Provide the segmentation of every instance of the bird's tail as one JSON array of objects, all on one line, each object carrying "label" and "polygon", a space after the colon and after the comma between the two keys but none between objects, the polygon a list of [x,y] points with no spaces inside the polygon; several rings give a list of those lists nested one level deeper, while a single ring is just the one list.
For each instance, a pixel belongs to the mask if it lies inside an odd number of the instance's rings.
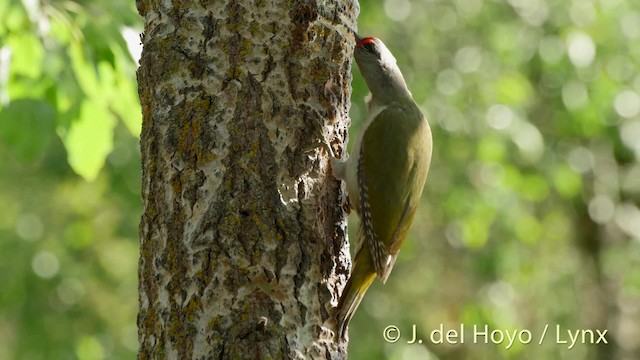
[{"label": "bird's tail", "polygon": [[338,306],[338,310],[336,316],[337,323],[338,339],[345,340],[349,323],[365,294],[375,278],[376,274],[369,251],[365,248],[357,253],[354,261],[352,273],[342,293]]}]

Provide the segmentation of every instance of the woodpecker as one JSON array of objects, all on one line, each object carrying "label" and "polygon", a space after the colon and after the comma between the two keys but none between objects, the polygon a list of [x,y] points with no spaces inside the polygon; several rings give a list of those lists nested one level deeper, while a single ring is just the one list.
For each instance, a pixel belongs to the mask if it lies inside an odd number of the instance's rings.
[{"label": "woodpecker", "polygon": [[355,256],[350,277],[339,300],[336,316],[338,338],[345,340],[349,322],[376,276],[384,283],[390,274],[419,204],[430,165],[432,150],[432,136],[428,122],[413,99],[394,57],[381,40],[371,37],[361,38],[354,33],[356,41],[354,57],[372,95],[367,99],[368,115],[355,141],[349,160],[343,161],[331,155],[331,164],[334,177],[345,181],[350,207],[358,214],[360,224],[355,246]]}]

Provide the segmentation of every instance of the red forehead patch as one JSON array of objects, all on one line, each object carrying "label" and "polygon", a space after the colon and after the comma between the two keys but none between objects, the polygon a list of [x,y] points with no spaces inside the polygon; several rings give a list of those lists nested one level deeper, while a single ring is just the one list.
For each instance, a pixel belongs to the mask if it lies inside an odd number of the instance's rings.
[{"label": "red forehead patch", "polygon": [[357,48],[364,45],[368,43],[371,43],[375,41],[375,38],[373,37],[365,37],[358,42],[355,47]]}]

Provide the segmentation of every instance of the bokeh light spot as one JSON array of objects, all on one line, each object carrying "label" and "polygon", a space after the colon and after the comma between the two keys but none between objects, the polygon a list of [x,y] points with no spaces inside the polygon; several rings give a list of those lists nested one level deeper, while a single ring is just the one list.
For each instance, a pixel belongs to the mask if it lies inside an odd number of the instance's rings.
[{"label": "bokeh light spot", "polygon": [[463,73],[470,73],[478,71],[480,67],[482,58],[481,57],[482,55],[480,51],[477,47],[470,46],[468,47],[464,47],[458,50],[456,53],[454,60],[455,65],[458,70]]},{"label": "bokeh light spot", "polygon": [[549,14],[549,8],[544,0],[509,0],[509,2],[520,16],[524,20],[531,25],[536,26],[540,26],[545,23],[548,18]]},{"label": "bokeh light spot", "polygon": [[65,278],[61,283],[56,289],[57,294],[61,301],[67,305],[72,305],[78,302],[83,297],[85,293],[85,289],[83,284],[79,280],[72,278]]},{"label": "bokeh light spot", "polygon": [[630,118],[636,116],[640,111],[640,97],[635,91],[626,90],[619,93],[616,97],[614,101],[614,107],[617,113],[621,116],[626,118]]},{"label": "bokeh light spot", "polygon": [[595,10],[591,2],[582,0],[574,0],[570,9],[570,17],[572,21],[575,25],[583,27],[587,27],[591,25],[595,20]]},{"label": "bokeh light spot", "polygon": [[512,286],[508,283],[504,281],[497,281],[489,286],[487,290],[487,294],[488,298],[494,306],[501,308],[504,307],[509,306],[513,300],[515,295],[515,292]]},{"label": "bokeh light spot", "polygon": [[631,12],[624,14],[621,18],[620,23],[622,31],[626,37],[630,39],[634,39],[640,36],[640,12]]},{"label": "bokeh light spot", "polygon": [[515,115],[511,109],[507,106],[499,104],[497,104],[490,107],[487,113],[486,119],[488,124],[493,128],[499,130],[506,129],[513,123]]},{"label": "bokeh light spot", "polygon": [[576,147],[570,151],[567,159],[569,164],[570,168],[576,172],[581,173],[585,173],[593,168],[593,156],[591,152],[587,149],[583,147]]},{"label": "bokeh light spot", "polygon": [[16,224],[16,232],[22,239],[30,241],[36,240],[42,237],[44,230],[44,226],[41,220],[37,215],[28,213],[27,214],[23,214],[17,219]]},{"label": "bokeh light spot", "polygon": [[463,84],[462,79],[458,73],[454,70],[450,69],[446,69],[438,74],[436,82],[437,88],[440,93],[450,96],[458,92]]},{"label": "bokeh light spot", "polygon": [[385,0],[384,6],[385,12],[390,19],[398,22],[406,20],[411,12],[411,5],[410,1],[406,0]]},{"label": "bokeh light spot", "polygon": [[588,205],[588,211],[591,218],[595,222],[600,224],[604,224],[608,222],[613,218],[615,210],[615,205],[611,199],[611,198],[605,195],[597,195],[593,198],[592,198]]},{"label": "bokeh light spot", "polygon": [[569,35],[567,39],[567,49],[570,60],[577,68],[583,68],[592,64],[596,56],[596,47],[591,37],[587,34],[583,32],[574,32]]},{"label": "bokeh light spot", "polygon": [[58,274],[60,266],[57,256],[52,253],[48,251],[41,251],[34,256],[32,260],[32,268],[35,274],[40,277],[45,279],[49,279],[53,277]]},{"label": "bokeh light spot", "polygon": [[629,235],[634,237],[640,239],[640,210],[634,204],[630,203],[624,203],[617,207],[615,213],[615,221],[618,226],[625,232]]},{"label": "bokeh light spot", "polygon": [[456,6],[459,13],[463,14],[467,17],[471,17],[478,14],[482,8],[483,4],[483,0],[456,0]]},{"label": "bokeh light spot", "polygon": [[531,161],[537,161],[542,155],[544,148],[544,141],[541,133],[533,124],[523,121],[517,126],[512,135],[513,140],[520,150],[523,155]]},{"label": "bokeh light spot", "polygon": [[443,9],[438,18],[433,19],[433,26],[438,30],[442,32],[447,32],[453,30],[457,25],[457,17],[456,13],[452,10],[447,8],[448,9]]},{"label": "bokeh light spot", "polygon": [[589,98],[587,90],[583,82],[577,81],[570,81],[565,84],[562,89],[562,96],[563,102],[568,110],[577,110],[581,109],[588,104]]}]

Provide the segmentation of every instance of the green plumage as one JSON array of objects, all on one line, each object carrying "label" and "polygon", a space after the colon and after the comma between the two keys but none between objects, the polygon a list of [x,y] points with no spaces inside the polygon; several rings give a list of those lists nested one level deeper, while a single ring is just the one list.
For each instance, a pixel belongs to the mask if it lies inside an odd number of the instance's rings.
[{"label": "green plumage", "polygon": [[[361,221],[366,234],[376,234],[366,238],[371,251],[379,248],[383,258],[374,256],[374,266],[379,277],[386,281],[409,228],[421,197],[430,164],[432,141],[428,123],[413,101],[405,103],[394,102],[377,115],[364,134],[360,155],[360,161],[358,169],[358,177],[366,185],[358,190],[362,195],[366,190],[366,196],[360,196],[361,204],[366,197],[370,211],[370,221]],[[361,219],[369,215],[361,214]],[[363,206],[359,206],[363,214]],[[365,228],[371,226],[371,230]]]}]

